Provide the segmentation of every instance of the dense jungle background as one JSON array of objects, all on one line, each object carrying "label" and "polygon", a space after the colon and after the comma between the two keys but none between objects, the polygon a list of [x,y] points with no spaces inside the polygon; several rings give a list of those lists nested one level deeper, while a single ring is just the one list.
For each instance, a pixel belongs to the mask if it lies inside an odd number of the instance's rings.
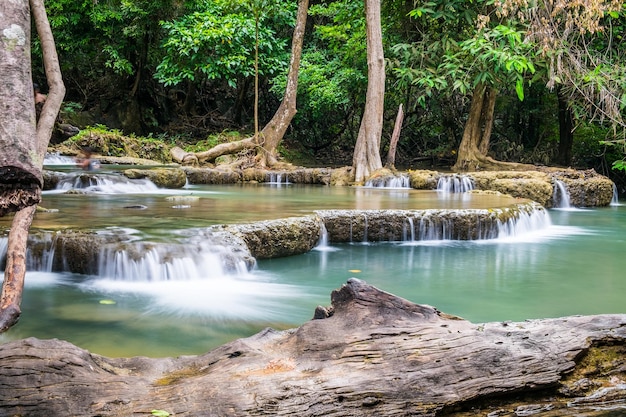
[{"label": "dense jungle background", "polygon": [[[542,53],[540,39],[527,37],[530,23],[522,17],[501,14],[507,2],[447,0],[419,1],[390,0],[382,3],[382,24],[387,76],[381,155],[386,153],[400,103],[405,113],[395,164],[400,169],[425,168],[447,169],[454,164],[475,86],[486,83],[498,91],[488,154],[498,160],[593,169],[614,179],[622,194],[626,187],[623,161],[623,122],[588,109],[596,99],[578,87],[599,82],[626,90],[624,71],[626,16],[622,2],[610,2],[615,8],[603,14],[598,30],[579,31],[563,18],[563,43],[569,54],[583,48],[589,55],[577,57],[588,72],[569,70],[557,62],[558,76],[554,75],[555,61],[562,55]],[[259,122],[261,126],[271,118],[282,99],[290,56],[290,44],[297,6],[294,0],[80,0],[47,0],[46,7],[55,38],[67,92],[61,116],[64,121],[81,129],[95,127],[166,142],[193,151],[249,136],[254,130],[255,44],[259,52]],[[284,159],[295,164],[326,166],[350,165],[363,111],[367,86],[367,55],[364,4],[357,0],[311,1],[299,75],[297,112],[279,150]],[[44,69],[38,44],[33,45],[33,78],[46,93]],[[626,107],[626,95],[615,98],[622,117]],[[57,135],[52,143],[66,139]]]}]

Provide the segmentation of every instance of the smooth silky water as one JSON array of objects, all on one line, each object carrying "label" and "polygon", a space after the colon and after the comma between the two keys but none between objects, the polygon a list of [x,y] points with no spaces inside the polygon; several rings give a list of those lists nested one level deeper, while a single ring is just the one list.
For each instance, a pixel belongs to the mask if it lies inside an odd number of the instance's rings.
[{"label": "smooth silky water", "polygon": [[[330,293],[353,276],[416,303],[428,304],[475,322],[517,320],[580,314],[625,313],[626,283],[626,206],[617,205],[606,208],[550,211],[551,226],[511,238],[467,242],[449,241],[370,243],[363,242],[319,247],[305,255],[258,261],[252,272],[222,273],[211,258],[187,276],[177,280],[150,281],[39,271],[27,272],[20,323],[0,337],[0,342],[29,337],[64,339],[93,352],[109,356],[173,356],[202,353],[237,338],[249,336],[269,326],[278,329],[293,328],[311,319],[316,305],[330,305]],[[367,209],[484,208],[508,205],[514,200],[495,196],[478,196],[400,189],[306,186],[287,184],[270,184],[219,186],[191,186],[181,190],[160,190],[147,187],[108,194],[106,187],[86,195],[46,192],[41,205],[58,213],[37,213],[33,229],[56,230],[66,228],[122,228],[145,240],[166,242],[177,230],[304,215],[318,209],[348,208]],[[0,219],[2,229],[10,227],[10,217]]]}]

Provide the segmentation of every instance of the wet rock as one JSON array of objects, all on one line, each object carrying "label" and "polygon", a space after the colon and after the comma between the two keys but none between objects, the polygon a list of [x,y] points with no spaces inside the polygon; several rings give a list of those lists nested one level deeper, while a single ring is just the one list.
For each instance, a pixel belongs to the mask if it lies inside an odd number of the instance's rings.
[{"label": "wet rock", "polygon": [[187,181],[185,171],[179,168],[155,168],[153,169],[130,169],[123,171],[124,176],[130,179],[142,179],[147,178],[160,188],[176,189],[184,187]]}]

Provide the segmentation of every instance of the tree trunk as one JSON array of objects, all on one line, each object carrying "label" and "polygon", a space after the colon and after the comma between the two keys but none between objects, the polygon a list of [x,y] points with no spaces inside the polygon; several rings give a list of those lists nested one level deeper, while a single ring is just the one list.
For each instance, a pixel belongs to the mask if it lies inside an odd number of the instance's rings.
[{"label": "tree trunk", "polygon": [[506,170],[527,169],[529,165],[497,161],[487,155],[493,124],[496,96],[496,92],[493,88],[489,87],[484,84],[479,84],[474,90],[472,97],[469,114],[465,126],[462,139],[459,147],[457,160],[452,169],[457,172],[461,172],[485,170]]},{"label": "tree trunk", "polygon": [[361,183],[375,171],[383,167],[380,155],[380,142],[382,133],[384,105],[385,81],[385,70],[380,11],[380,0],[366,0],[365,5],[367,44],[368,76],[368,83],[365,107],[355,147],[353,159],[353,166],[355,174],[355,182]]},{"label": "tree trunk", "polygon": [[567,101],[567,98],[560,87],[557,90],[558,111],[559,129],[559,143],[557,161],[560,165],[567,166],[571,164],[573,141],[573,124],[572,113]]},{"label": "tree trunk", "polygon": [[38,158],[37,145],[34,93],[31,74],[30,45],[30,13],[27,1],[2,1],[0,5],[0,147],[0,216],[39,203],[42,184],[42,173],[41,168],[43,160]]},{"label": "tree trunk", "polygon": [[404,116],[403,107],[400,103],[394,126],[393,132],[391,137],[389,149],[386,162],[385,167],[391,169],[395,169],[395,160],[397,145],[399,139],[403,121]]},{"label": "tree trunk", "polygon": [[[0,74],[2,78],[0,84],[0,142],[3,152],[0,161],[0,215],[16,210],[7,246],[7,262],[0,300],[0,332],[6,331],[19,320],[21,297],[24,283],[26,242],[35,210],[41,195],[43,161],[65,92],[53,38],[42,0],[30,0],[30,10],[28,2],[0,2],[0,30],[3,35],[0,44]],[[32,12],[41,44],[46,74],[49,86],[49,92],[37,122],[31,73],[30,46],[30,14]]]},{"label": "tree trunk", "polygon": [[[299,0],[298,5],[297,19],[292,39],[292,50],[285,94],[279,107],[270,121],[257,136],[255,124],[255,135],[235,142],[220,144],[206,151],[195,154],[199,162],[213,162],[218,156],[233,154],[248,149],[257,148],[256,163],[261,167],[270,167],[277,162],[276,154],[277,148],[294,116],[297,112],[296,103],[298,80],[298,76],[307,17],[309,0]],[[257,118],[255,110],[255,122]]]},{"label": "tree trunk", "polygon": [[277,162],[276,155],[277,147],[284,136],[290,123],[297,111],[296,103],[298,84],[298,77],[308,10],[309,0],[298,0],[298,7],[296,24],[292,38],[292,49],[285,93],[282,101],[278,109],[268,124],[262,130],[258,139],[257,164],[262,167],[272,166]]},{"label": "tree trunk", "polygon": [[353,416],[371,417],[455,415],[455,411],[471,410],[472,415],[530,415],[529,410],[545,408],[546,416],[590,415],[594,407],[623,405],[626,398],[622,380],[626,359],[626,315],[577,316],[564,318],[476,324],[441,312],[431,306],[415,304],[377,289],[359,280],[352,279],[331,294],[331,307],[317,307],[314,318],[298,328],[279,332],[269,328],[250,338],[237,340],[199,356],[153,359],[144,357],[126,358],[108,358],[93,354],[62,341],[29,339],[0,344],[0,414],[8,416],[146,416],[158,409],[176,416]]}]

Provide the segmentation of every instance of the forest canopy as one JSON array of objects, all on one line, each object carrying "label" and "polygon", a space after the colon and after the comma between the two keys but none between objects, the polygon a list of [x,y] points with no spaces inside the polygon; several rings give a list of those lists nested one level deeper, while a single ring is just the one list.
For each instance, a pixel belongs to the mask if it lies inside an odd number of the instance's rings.
[{"label": "forest canopy", "polygon": [[[399,104],[404,105],[404,121],[396,158],[398,167],[411,168],[426,165],[450,166],[455,163],[475,94],[482,89],[492,108],[485,153],[500,161],[593,168],[619,181],[620,173],[612,168],[624,167],[624,116],[626,112],[625,36],[626,16],[623,0],[565,2],[550,0],[532,3],[522,0],[437,0],[408,3],[394,0],[380,3],[386,75],[381,154],[387,150]],[[259,116],[261,126],[270,120],[285,91],[291,39],[297,6],[295,1],[269,0],[172,1],[118,0],[105,2],[50,0],[46,3],[67,89],[64,117],[80,127],[101,124],[132,134],[159,136],[184,147],[206,140],[210,135],[225,131],[252,132],[254,120],[254,43],[259,40]],[[299,73],[297,111],[284,137],[285,147],[318,164],[349,164],[364,110],[367,82],[366,22],[363,2],[353,0],[315,1],[310,5]],[[46,85],[37,43],[33,45],[34,80]]]}]

